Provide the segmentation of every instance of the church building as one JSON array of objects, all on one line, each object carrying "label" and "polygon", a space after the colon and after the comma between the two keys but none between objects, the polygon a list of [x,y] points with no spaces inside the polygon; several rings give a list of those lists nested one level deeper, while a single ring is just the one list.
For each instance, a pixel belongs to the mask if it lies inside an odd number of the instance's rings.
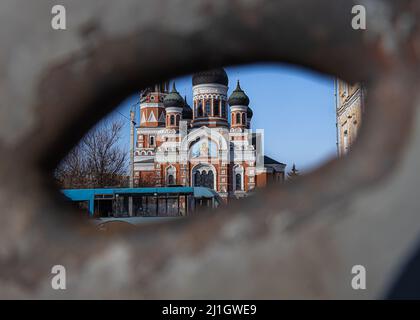
[{"label": "church building", "polygon": [[136,187],[191,186],[201,186],[213,189],[226,201],[230,198],[244,197],[258,187],[262,187],[272,182],[283,182],[286,165],[263,155],[263,134],[251,130],[253,112],[250,106],[250,100],[238,82],[232,93],[228,97],[228,76],[223,68],[195,73],[192,78],[192,108],[188,105],[187,100],[179,95],[174,82],[170,90],[167,82],[149,88],[142,94],[140,102],[140,123],[136,130],[136,146],[134,154],[134,183]]}]

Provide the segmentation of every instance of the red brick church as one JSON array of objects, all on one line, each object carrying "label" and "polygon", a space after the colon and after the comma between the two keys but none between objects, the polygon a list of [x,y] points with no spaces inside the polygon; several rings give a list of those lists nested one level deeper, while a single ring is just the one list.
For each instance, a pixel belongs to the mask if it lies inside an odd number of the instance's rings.
[{"label": "red brick church", "polygon": [[169,92],[169,83],[163,83],[147,89],[141,96],[140,111],[140,124],[136,129],[137,140],[134,161],[134,182],[136,186],[202,186],[214,189],[226,200],[230,197],[243,197],[257,187],[262,187],[273,181],[284,182],[285,165],[263,155],[263,135],[250,129],[253,113],[249,105],[250,101],[238,82],[234,91],[228,96],[228,76],[223,68],[194,74],[192,79],[193,107],[189,106],[185,98],[181,97],[174,84]]}]

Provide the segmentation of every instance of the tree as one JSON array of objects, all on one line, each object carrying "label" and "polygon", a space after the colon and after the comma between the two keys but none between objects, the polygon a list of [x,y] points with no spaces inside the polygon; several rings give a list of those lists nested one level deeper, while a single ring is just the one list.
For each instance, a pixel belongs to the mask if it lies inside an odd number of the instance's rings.
[{"label": "tree", "polygon": [[105,121],[88,133],[71,152],[67,156],[56,169],[55,176],[63,188],[100,188],[107,187],[126,186],[128,182],[127,171],[127,152],[120,146],[121,133],[123,126],[123,122],[113,122]]},{"label": "tree", "polygon": [[287,176],[288,176],[287,180],[289,181],[293,181],[294,180],[300,176],[299,171],[298,169],[297,171],[295,164],[293,164],[292,169],[288,174]]}]

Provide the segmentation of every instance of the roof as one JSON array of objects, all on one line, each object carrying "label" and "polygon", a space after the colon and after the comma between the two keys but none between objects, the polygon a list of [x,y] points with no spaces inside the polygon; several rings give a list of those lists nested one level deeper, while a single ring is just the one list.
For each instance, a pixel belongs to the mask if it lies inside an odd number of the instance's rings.
[{"label": "roof", "polygon": [[275,164],[286,165],[286,164],[279,162],[278,161],[271,158],[272,157],[266,156],[264,154],[264,164]]},{"label": "roof", "polygon": [[195,73],[193,76],[192,81],[193,86],[194,86],[202,84],[208,84],[212,83],[221,84],[227,86],[228,84],[228,77],[225,70],[223,68],[219,68],[217,69],[209,70]]},{"label": "roof", "polygon": [[228,102],[230,106],[248,106],[250,102],[249,98],[245,93],[240,86],[239,80],[238,79],[236,89],[233,91],[228,100]]},{"label": "roof", "polygon": [[174,107],[183,107],[184,105],[184,100],[180,95],[176,88],[175,83],[174,81],[173,84],[172,91],[168,94],[166,96],[163,101],[165,108]]},{"label": "roof", "polygon": [[195,191],[193,187],[155,187],[157,188],[149,187],[143,188],[104,188],[82,189],[62,189],[61,192],[66,196],[74,201],[77,201],[94,199],[95,195],[103,195],[126,194],[147,194],[170,193],[194,193]]}]

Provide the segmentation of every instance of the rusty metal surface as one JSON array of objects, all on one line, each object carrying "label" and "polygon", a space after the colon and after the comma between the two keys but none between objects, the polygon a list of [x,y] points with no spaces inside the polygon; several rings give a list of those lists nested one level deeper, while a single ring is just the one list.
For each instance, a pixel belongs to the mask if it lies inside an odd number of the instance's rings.
[{"label": "rusty metal surface", "polygon": [[[52,1],[9,1],[0,3],[0,33],[2,41],[0,52],[0,202],[1,212],[0,237],[0,298],[367,298],[382,296],[412,248],[420,230],[418,191],[420,144],[420,117],[416,114],[419,103],[420,7],[417,1],[363,0],[368,9],[368,30],[357,32],[350,27],[352,1],[336,0],[307,1],[301,0],[271,1],[266,0],[134,1],[64,1],[68,15],[68,31],[53,31],[50,26]],[[367,110],[359,140],[348,157],[331,161],[296,183],[262,193],[252,200],[241,201],[216,214],[181,222],[105,234],[96,232],[66,207],[51,182],[51,171],[65,154],[92,125],[132,92],[161,80],[215,66],[248,63],[261,61],[288,62],[353,81],[363,81],[368,87]],[[365,264],[368,274],[368,290],[355,291],[350,287],[351,267],[356,264]],[[51,267],[57,264],[66,265],[69,287],[64,291],[53,291],[50,285]]]}]

